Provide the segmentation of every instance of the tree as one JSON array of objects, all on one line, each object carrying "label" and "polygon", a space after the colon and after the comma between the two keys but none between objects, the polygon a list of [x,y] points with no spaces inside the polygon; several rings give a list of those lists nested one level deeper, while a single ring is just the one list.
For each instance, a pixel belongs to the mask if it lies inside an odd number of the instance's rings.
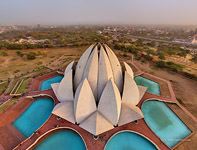
[{"label": "tree", "polygon": [[159,59],[165,60],[165,53],[163,52],[158,52],[157,54]]},{"label": "tree", "polygon": [[154,50],[150,49],[149,48],[146,52],[149,54],[151,54],[155,55],[155,54]]},{"label": "tree", "polygon": [[195,63],[197,63],[197,55],[196,54],[192,56],[194,57],[190,60],[193,61]]},{"label": "tree", "polygon": [[153,60],[151,59],[153,58],[149,55],[144,55],[144,58],[149,61]]},{"label": "tree", "polygon": [[185,58],[187,55],[186,51],[183,51],[177,54],[178,55]]},{"label": "tree", "polygon": [[157,46],[156,45],[156,42],[154,41],[150,41],[152,42],[148,42],[147,45],[153,47]]},{"label": "tree", "polygon": [[36,58],[36,53],[35,52],[31,52],[27,54],[27,59],[32,60]]},{"label": "tree", "polygon": [[25,54],[20,51],[18,50],[17,49],[16,53],[18,56],[23,57],[24,55]]},{"label": "tree", "polygon": [[162,68],[166,67],[166,62],[164,61],[157,61],[156,64],[157,67]]},{"label": "tree", "polygon": [[143,40],[142,39],[138,39],[136,42],[137,46],[143,46]]}]

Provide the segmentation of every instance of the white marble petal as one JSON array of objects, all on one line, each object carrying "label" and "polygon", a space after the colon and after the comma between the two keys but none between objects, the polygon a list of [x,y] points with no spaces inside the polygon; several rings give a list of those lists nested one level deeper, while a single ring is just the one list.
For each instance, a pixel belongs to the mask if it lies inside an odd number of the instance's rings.
[{"label": "white marble petal", "polygon": [[75,122],[74,111],[74,102],[72,101],[68,101],[70,102],[62,102],[56,105],[53,110],[52,113],[64,119],[69,121],[70,122],[75,123],[76,121]]},{"label": "white marble petal", "polygon": [[147,87],[141,86],[138,85],[139,93],[139,102],[141,100],[145,93],[147,89]]},{"label": "white marble petal", "polygon": [[95,112],[89,117],[85,120],[79,125],[80,127],[86,130],[94,135],[98,135],[109,130],[113,129],[114,127],[112,123],[111,123],[97,111]]},{"label": "white marble petal", "polygon": [[133,79],[134,77],[134,75],[133,71],[129,65],[125,62],[124,61],[124,65],[126,70]]},{"label": "white marble petal", "polygon": [[97,88],[98,72],[98,53],[97,46],[96,46],[90,56],[86,65],[83,75],[83,79],[87,78],[88,81],[90,85],[94,95],[94,96],[97,101]]},{"label": "white marble petal", "polygon": [[135,82],[134,80],[126,70],[125,73],[124,84],[122,98],[122,103],[133,104],[131,105],[136,105],[138,104],[140,99],[139,98],[139,91],[138,87]]},{"label": "white marble petal", "polygon": [[59,101],[62,102],[68,101],[72,101],[74,100],[73,93],[73,87],[72,72],[72,68],[64,77],[60,83],[57,90],[57,95],[56,95]]},{"label": "white marble petal", "polygon": [[105,44],[104,43],[106,50],[107,54],[109,58],[112,69],[113,75],[114,76],[114,80],[120,92],[122,92],[123,84],[123,80],[122,71],[120,63],[118,59],[112,50]]},{"label": "white marble petal", "polygon": [[120,117],[119,119],[118,126],[120,126],[136,120],[138,120],[144,117],[143,116],[143,115],[141,111],[138,107],[134,106],[135,105],[122,104],[121,109]]},{"label": "white marble petal", "polygon": [[75,91],[82,80],[84,70],[89,57],[91,53],[94,46],[95,45],[91,45],[82,55],[79,60],[76,67],[74,79],[74,89]]},{"label": "white marble petal", "polygon": [[99,99],[102,93],[104,88],[105,88],[105,86],[110,78],[112,78],[112,80],[114,80],[112,70],[111,65],[109,61],[109,59],[105,51],[102,46],[101,46],[99,58],[99,65],[98,80],[98,99]]},{"label": "white marble petal", "polygon": [[96,105],[94,96],[91,88],[89,84],[87,79],[85,77],[84,81],[81,82],[76,91],[75,95],[74,104],[74,108],[75,116],[77,123],[80,123],[88,117],[94,112],[96,111]]},{"label": "white marble petal", "polygon": [[105,117],[114,125],[117,125],[119,118],[121,107],[121,97],[119,91],[117,87],[112,79],[110,79],[104,89],[99,102],[98,107],[98,111]]},{"label": "white marble petal", "polygon": [[73,67],[74,61],[70,62],[72,63],[69,63],[65,70],[64,75],[66,75]]}]

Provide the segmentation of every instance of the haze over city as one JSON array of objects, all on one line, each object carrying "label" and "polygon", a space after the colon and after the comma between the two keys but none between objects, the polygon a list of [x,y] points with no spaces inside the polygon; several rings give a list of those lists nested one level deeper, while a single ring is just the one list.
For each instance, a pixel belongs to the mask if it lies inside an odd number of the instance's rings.
[{"label": "haze over city", "polygon": [[61,0],[56,1],[54,0],[41,0],[43,1],[35,0],[20,0],[14,1],[12,0],[0,1],[0,24],[59,24],[123,24],[185,24],[197,24],[196,16],[197,12],[196,5],[197,7],[197,1],[193,0],[132,0],[101,0],[97,1],[93,0],[73,0],[75,1]]},{"label": "haze over city", "polygon": [[62,150],[66,149],[73,150],[182,150],[197,150],[197,26],[197,0],[62,0],[0,0],[0,150]]}]

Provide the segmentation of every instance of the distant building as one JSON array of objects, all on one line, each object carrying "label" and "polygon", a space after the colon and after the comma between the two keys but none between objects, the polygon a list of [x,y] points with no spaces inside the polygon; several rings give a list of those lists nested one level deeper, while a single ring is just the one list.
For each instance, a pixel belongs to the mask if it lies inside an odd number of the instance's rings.
[{"label": "distant building", "polygon": [[192,44],[197,44],[197,38],[194,38],[192,42]]}]

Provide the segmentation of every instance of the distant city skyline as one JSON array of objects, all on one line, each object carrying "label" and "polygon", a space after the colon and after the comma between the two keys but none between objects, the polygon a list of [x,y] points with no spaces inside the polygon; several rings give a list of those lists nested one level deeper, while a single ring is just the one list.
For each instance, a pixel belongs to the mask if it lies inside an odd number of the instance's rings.
[{"label": "distant city skyline", "polygon": [[196,16],[197,12],[196,5],[197,7],[197,0],[132,0],[72,0],[73,1],[65,0],[24,0],[8,0],[0,2],[0,24],[4,24],[29,25],[33,24],[58,25],[83,24],[169,24],[184,25],[188,24],[197,25],[197,20]]}]

